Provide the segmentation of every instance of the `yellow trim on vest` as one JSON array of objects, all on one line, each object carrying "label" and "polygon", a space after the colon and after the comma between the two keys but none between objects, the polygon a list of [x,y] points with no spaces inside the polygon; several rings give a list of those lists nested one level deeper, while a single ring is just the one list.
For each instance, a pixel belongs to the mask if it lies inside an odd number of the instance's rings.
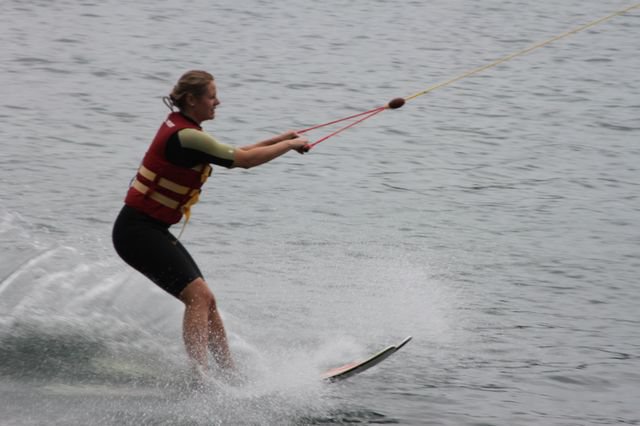
[{"label": "yellow trim on vest", "polygon": [[180,204],[179,202],[168,197],[156,191],[151,191],[149,187],[144,184],[137,179],[135,179],[132,184],[132,187],[144,195],[148,195],[149,198],[163,205],[164,206],[174,210],[177,210]]},{"label": "yellow trim on vest", "polygon": [[[193,193],[190,199],[183,205],[182,210],[185,220],[181,230],[177,238],[178,240],[181,238],[184,231],[190,219],[191,213],[191,207],[196,204],[199,200],[199,196],[201,191],[198,190],[197,192]],[[212,171],[212,167],[208,164],[202,164],[193,168],[192,170],[201,171],[201,182],[204,184],[210,175]]]},{"label": "yellow trim on vest", "polygon": [[[179,240],[191,216],[191,207],[199,201],[200,189],[190,188],[186,186],[178,184],[165,178],[161,177],[155,183],[160,187],[167,189],[180,195],[189,195],[189,199],[181,205],[181,203],[159,192],[153,190],[136,178],[133,182],[131,186],[139,192],[162,205],[174,210],[178,210],[179,208],[185,219],[182,229],[178,237]],[[199,164],[191,169],[201,173],[200,177],[203,185],[212,172],[212,167],[208,164]],[[138,171],[140,175],[151,181],[155,182],[158,174],[141,165]]]},{"label": "yellow trim on vest", "polygon": [[193,170],[201,172],[201,182],[204,184],[208,178],[211,174],[213,169],[212,169],[211,165],[207,164],[201,164],[192,168],[192,171]]},{"label": "yellow trim on vest", "polygon": [[[186,186],[181,185],[162,177],[160,177],[156,183],[159,186],[181,195],[186,195],[192,189]],[[138,171],[140,175],[153,182],[155,182],[158,175],[154,172],[150,170],[143,165],[141,165]]]},{"label": "yellow trim on vest", "polygon": [[[199,201],[200,189],[193,189],[183,185],[178,184],[162,177],[158,179],[157,185],[164,188],[181,195],[185,195],[189,194],[190,198],[182,205],[182,211],[187,217],[187,221],[190,214],[190,208]],[[148,196],[166,207],[177,210],[181,203],[156,191],[152,191],[149,187],[136,178],[132,184],[135,189],[145,195],[150,192]],[[201,171],[201,182],[204,183],[210,174],[212,169],[210,165],[199,165],[193,168],[196,171]],[[153,182],[158,175],[144,166],[140,166],[139,173],[147,179]]]}]

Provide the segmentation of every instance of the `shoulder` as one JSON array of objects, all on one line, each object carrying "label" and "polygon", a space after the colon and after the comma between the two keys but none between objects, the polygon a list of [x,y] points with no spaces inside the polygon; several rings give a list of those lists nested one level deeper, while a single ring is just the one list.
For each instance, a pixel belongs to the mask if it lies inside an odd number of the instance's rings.
[{"label": "shoulder", "polygon": [[177,132],[181,142],[185,144],[194,143],[219,143],[213,136],[201,130],[193,128],[183,128]]},{"label": "shoulder", "polygon": [[180,145],[184,148],[198,150],[217,157],[228,158],[232,158],[235,152],[235,148],[229,145],[221,143],[211,135],[204,131],[191,128],[180,129],[178,134]]}]

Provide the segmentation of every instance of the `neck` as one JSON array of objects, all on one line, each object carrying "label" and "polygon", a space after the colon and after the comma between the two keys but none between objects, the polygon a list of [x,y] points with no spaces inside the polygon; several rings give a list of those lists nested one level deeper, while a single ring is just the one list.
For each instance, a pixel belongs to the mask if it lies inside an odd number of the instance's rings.
[{"label": "neck", "polygon": [[191,112],[187,110],[185,111],[181,110],[180,113],[184,116],[200,126],[201,122],[201,120],[197,120]]}]

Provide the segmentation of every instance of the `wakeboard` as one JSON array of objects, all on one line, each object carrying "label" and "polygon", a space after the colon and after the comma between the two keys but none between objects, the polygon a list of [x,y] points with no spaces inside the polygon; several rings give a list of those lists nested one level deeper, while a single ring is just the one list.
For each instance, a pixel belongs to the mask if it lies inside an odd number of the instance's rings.
[{"label": "wakeboard", "polygon": [[356,361],[328,370],[321,375],[321,379],[328,382],[334,382],[346,379],[350,377],[365,371],[381,362],[396,352],[409,342],[413,337],[408,336],[398,344],[389,346],[361,361]]}]

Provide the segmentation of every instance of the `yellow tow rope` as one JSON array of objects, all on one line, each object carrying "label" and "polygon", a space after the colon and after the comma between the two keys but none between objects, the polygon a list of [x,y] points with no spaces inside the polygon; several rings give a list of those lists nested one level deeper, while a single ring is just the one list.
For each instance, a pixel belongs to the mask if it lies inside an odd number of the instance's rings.
[{"label": "yellow tow rope", "polygon": [[635,9],[640,8],[640,3],[612,13],[606,16],[583,25],[544,41],[538,43],[514,53],[510,54],[492,62],[469,71],[443,82],[430,87],[426,89],[404,98],[405,102],[432,92],[435,90],[452,84],[458,81],[476,74],[506,62],[514,58],[518,57],[572,35],[600,24],[613,18],[627,13]]},{"label": "yellow tow rope", "polygon": [[310,150],[318,144],[388,109],[397,109],[401,107],[408,101],[427,94],[437,89],[442,88],[491,68],[515,58],[526,54],[562,39],[600,24],[613,18],[627,13],[635,9],[640,8],[640,2],[624,9],[617,11],[561,34],[548,39],[516,52],[503,57],[485,65],[478,67],[448,80],[435,85],[404,98],[394,98],[386,104],[367,111],[307,128],[296,131],[300,134],[323,127],[345,121],[357,119],[349,124],[308,145]]}]

